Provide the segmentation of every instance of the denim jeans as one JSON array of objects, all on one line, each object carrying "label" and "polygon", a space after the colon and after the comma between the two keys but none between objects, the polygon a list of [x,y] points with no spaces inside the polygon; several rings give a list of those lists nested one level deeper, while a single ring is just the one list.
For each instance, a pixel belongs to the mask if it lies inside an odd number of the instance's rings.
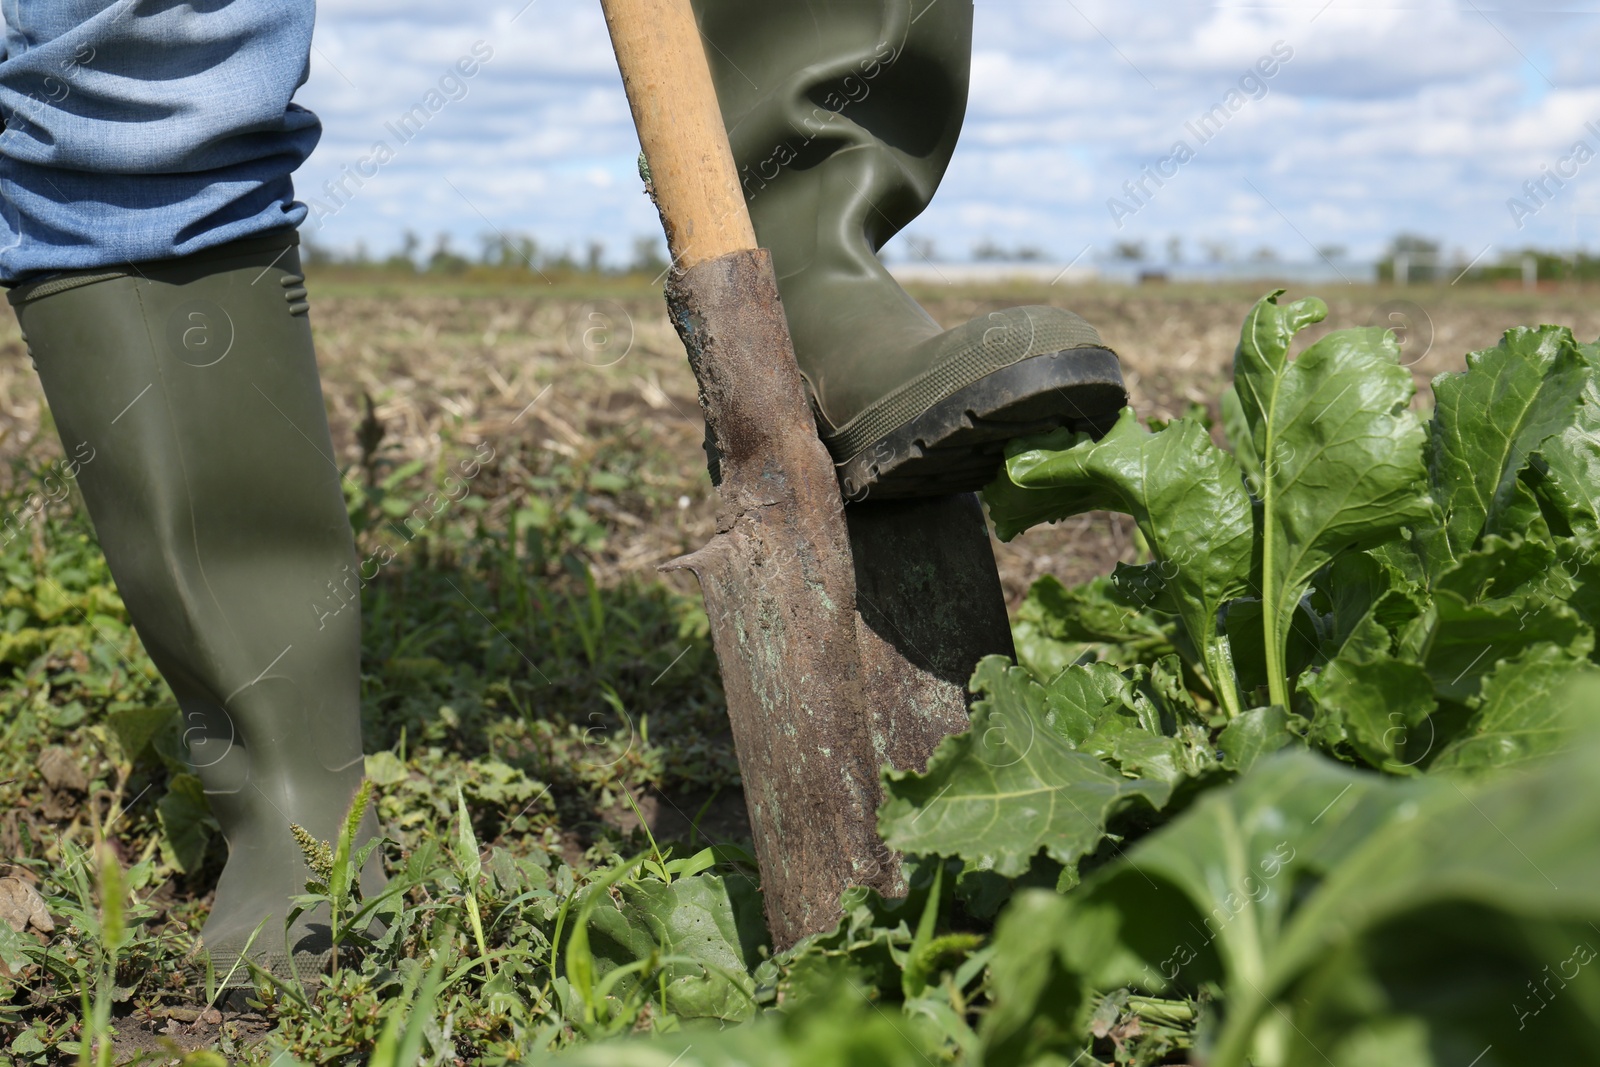
[{"label": "denim jeans", "polygon": [[5,23],[5,54],[0,64],[0,257],[0,283],[10,284],[43,273],[178,256],[302,222],[307,208],[294,200],[291,174],[316,146],[322,129],[317,117],[290,99],[307,77],[315,0],[193,0],[184,4],[149,0],[0,0]]}]

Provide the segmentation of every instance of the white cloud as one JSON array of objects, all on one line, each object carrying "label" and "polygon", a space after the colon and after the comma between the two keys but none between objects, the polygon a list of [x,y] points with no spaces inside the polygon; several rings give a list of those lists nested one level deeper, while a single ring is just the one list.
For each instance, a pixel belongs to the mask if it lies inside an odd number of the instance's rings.
[{"label": "white cloud", "polygon": [[[1504,203],[1583,136],[1587,120],[1600,124],[1600,20],[1593,13],[1474,9],[1439,0],[1402,7],[1315,0],[1280,8],[1222,7],[1196,0],[1131,5],[1122,0],[979,4],[968,127],[939,197],[912,230],[955,254],[986,238],[1008,246],[1040,245],[1067,260],[1087,243],[1107,249],[1113,241],[1230,238],[1243,252],[1265,242],[1290,259],[1310,256],[1309,245],[1340,244],[1370,254],[1402,228],[1473,248],[1600,239],[1574,212],[1600,201],[1600,163],[1586,169],[1519,231]],[[599,238],[619,254],[658,224],[634,174],[637,148],[598,4],[586,0],[321,0],[311,81],[298,98],[324,118],[325,140],[299,178],[303,196],[314,196],[386,136],[383,127],[418,101],[479,40],[495,52],[466,88],[312,236],[337,247],[391,248],[407,226],[425,238],[448,231],[461,249],[490,229],[531,233],[557,248]],[[1294,54],[1249,103],[1118,230],[1105,204],[1181,138],[1196,142],[1184,126],[1218,103],[1277,41]]]}]

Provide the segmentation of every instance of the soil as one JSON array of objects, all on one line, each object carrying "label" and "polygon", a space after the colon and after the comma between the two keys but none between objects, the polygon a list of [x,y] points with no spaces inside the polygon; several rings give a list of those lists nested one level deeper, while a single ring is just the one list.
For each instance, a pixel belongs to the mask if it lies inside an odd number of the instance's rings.
[{"label": "soil", "polygon": [[249,1044],[264,1037],[274,1024],[263,1015],[250,1011],[231,1011],[197,1005],[159,1009],[148,1015],[138,1013],[115,1020],[116,1034],[113,1045],[115,1063],[129,1062],[141,1054],[147,1067],[167,1067],[179,1064],[185,1053],[214,1047],[225,1036],[241,1044]]},{"label": "soil", "polygon": [[[369,395],[385,432],[385,456],[447,465],[474,442],[517,443],[574,455],[625,434],[641,448],[660,491],[657,505],[638,514],[611,509],[617,528],[595,570],[602,579],[624,573],[650,574],[663,562],[698,548],[714,531],[715,497],[704,469],[703,432],[696,387],[658,291],[622,279],[562,287],[326,273],[312,276],[313,317],[333,435],[343,462],[355,465],[363,454],[357,437]],[[1226,387],[1240,322],[1270,283],[1253,286],[1014,286],[1001,289],[919,288],[914,293],[946,326],[1020,304],[1057,304],[1082,313],[1121,357],[1132,404],[1145,419],[1174,419],[1198,403],[1215,415],[1218,394]],[[1570,325],[1581,340],[1600,336],[1600,305],[1591,289],[1546,287],[1530,292],[1433,285],[1404,287],[1351,285],[1326,291],[1329,318],[1301,336],[1307,342],[1334,328],[1372,325],[1396,329],[1422,405],[1430,403],[1429,380],[1441,371],[1460,370],[1467,352],[1493,346],[1508,327],[1548,322]],[[1008,600],[1014,605],[1039,575],[1054,574],[1069,584],[1108,571],[1118,559],[1132,559],[1131,525],[1093,514],[1034,531],[995,550]],[[14,321],[0,326],[0,460],[29,456],[41,463],[60,453]],[[666,579],[687,586],[693,579],[681,573]]]}]

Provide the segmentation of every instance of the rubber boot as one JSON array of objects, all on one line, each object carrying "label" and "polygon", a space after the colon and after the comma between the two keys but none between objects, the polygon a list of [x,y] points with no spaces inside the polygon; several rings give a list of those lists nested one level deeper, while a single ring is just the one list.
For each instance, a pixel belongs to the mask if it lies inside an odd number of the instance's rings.
[{"label": "rubber boot", "polygon": [[945,171],[960,132],[968,92],[973,11],[968,0],[693,0],[757,238],[773,256],[798,362],[810,390],[821,436],[835,459],[847,498],[927,496],[978,489],[995,475],[1007,439],[1068,425],[1096,432],[1108,427],[1126,401],[1117,360],[1088,323],[1071,312],[1049,307],[1011,308],[945,332],[893,279],[877,258],[878,249],[926,208]]},{"label": "rubber boot", "polygon": [[[296,823],[321,840],[332,841],[362,778],[357,560],[323,405],[294,233],[286,231],[183,258],[62,274],[12,289],[10,295],[67,454],[80,458],[77,479],[111,572],[146,649],[177,698],[191,759],[230,851],[201,938],[219,981],[233,968],[232,987],[251,984],[250,968],[234,965],[259,924],[249,956],[278,975],[306,977],[322,969],[331,947],[327,910],[304,914],[286,931],[291,896],[304,892],[309,870],[289,828]],[[362,874],[368,892],[383,884],[376,857]],[[369,812],[364,836],[377,830]]]}]

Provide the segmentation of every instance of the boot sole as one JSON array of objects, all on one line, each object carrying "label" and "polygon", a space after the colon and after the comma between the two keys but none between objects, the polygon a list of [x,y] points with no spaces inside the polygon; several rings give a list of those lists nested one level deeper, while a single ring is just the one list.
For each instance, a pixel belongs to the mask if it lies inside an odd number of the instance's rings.
[{"label": "boot sole", "polygon": [[1013,439],[1066,427],[1098,436],[1109,429],[1128,400],[1117,357],[1108,348],[1087,346],[1033,356],[992,372],[956,392],[836,466],[845,500],[918,498],[977,491],[993,480],[1003,459],[1006,444]]},{"label": "boot sole", "polygon": [[[296,952],[292,957],[284,952],[252,953],[249,961],[285,982],[313,983],[328,970],[332,955],[331,951],[325,950],[318,952]],[[225,952],[212,956],[212,971],[219,993],[248,992],[255,990],[252,968],[235,953]],[[203,998],[205,989],[205,968],[199,960],[191,960],[184,970],[191,993]]]}]

